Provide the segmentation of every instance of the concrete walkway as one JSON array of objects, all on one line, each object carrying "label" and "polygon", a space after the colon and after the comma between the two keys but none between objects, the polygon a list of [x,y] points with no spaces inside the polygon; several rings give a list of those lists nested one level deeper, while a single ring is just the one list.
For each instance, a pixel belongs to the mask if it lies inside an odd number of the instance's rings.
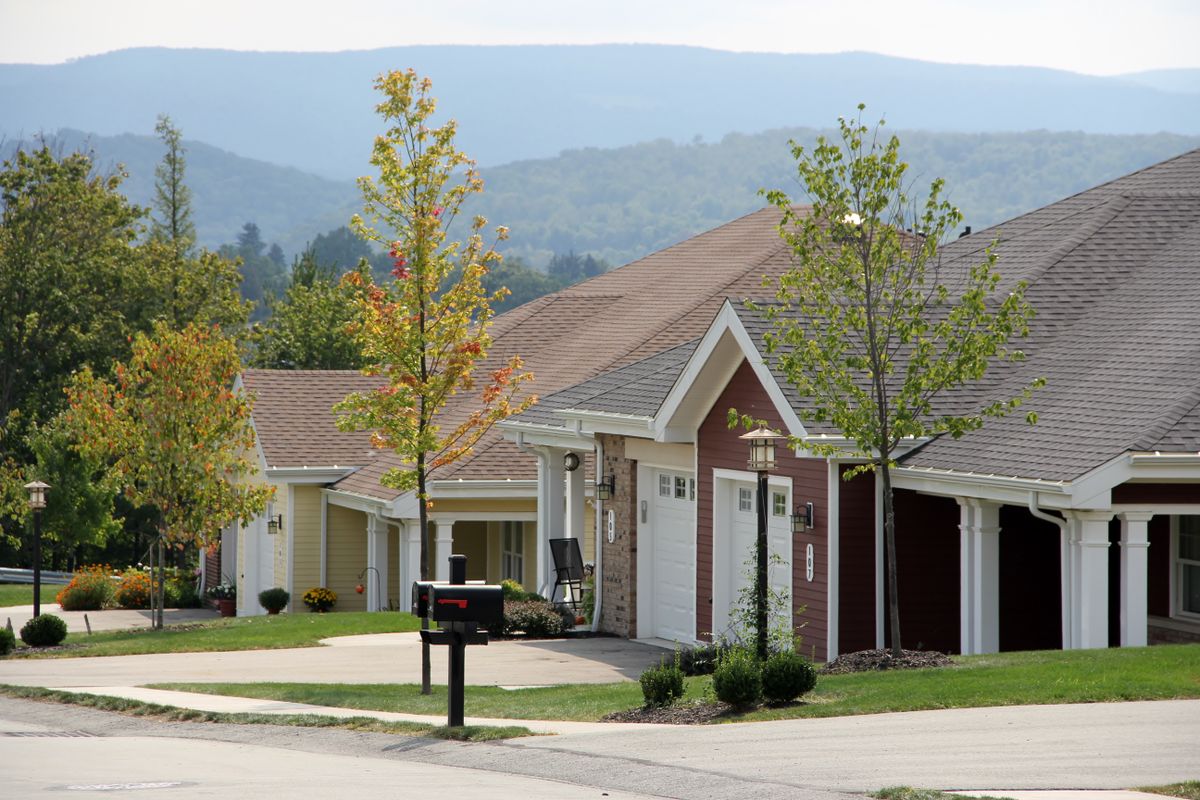
[{"label": "concrete walkway", "polygon": [[[87,633],[89,624],[91,631],[127,630],[151,627],[150,610],[107,609],[100,611],[63,611],[58,603],[42,604],[41,609],[42,614],[52,614],[65,620],[69,633]],[[190,609],[164,609],[164,625],[172,625],[216,619],[220,614],[211,608],[194,608]],[[0,625],[10,622],[14,631],[19,634],[20,629],[33,615],[33,605],[0,607]]]}]

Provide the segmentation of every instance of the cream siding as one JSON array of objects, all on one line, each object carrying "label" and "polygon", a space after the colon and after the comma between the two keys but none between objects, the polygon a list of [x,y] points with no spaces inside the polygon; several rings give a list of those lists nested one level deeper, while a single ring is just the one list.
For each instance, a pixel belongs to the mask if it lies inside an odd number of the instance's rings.
[{"label": "cream siding", "polygon": [[305,610],[301,598],[307,590],[320,586],[321,487],[317,485],[296,485],[292,487],[292,520],[287,523],[291,531],[294,550],[292,562],[294,573],[292,580],[293,592],[293,609]]},{"label": "cream siding", "polygon": [[328,508],[329,517],[327,532],[328,545],[327,562],[327,587],[336,592],[338,597],[335,609],[339,611],[367,611],[367,598],[365,593],[357,594],[354,587],[360,582],[358,576],[367,565],[367,517],[364,512],[330,504]]},{"label": "cream siding", "polygon": [[288,484],[275,484],[276,493],[273,501],[268,506],[268,513],[273,517],[283,514],[284,527],[275,536],[271,536],[274,555],[274,580],[271,585],[263,588],[281,587],[286,588],[288,581],[288,560],[289,544],[287,532],[287,527],[292,524],[288,510],[288,496],[290,488]]}]

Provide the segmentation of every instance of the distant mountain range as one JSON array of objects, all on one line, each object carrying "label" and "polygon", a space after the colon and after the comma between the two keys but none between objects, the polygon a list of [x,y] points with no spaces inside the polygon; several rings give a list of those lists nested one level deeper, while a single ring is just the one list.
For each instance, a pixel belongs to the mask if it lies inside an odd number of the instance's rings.
[{"label": "distant mountain range", "polygon": [[[611,149],[587,148],[567,151],[556,157],[483,168],[486,190],[472,210],[513,231],[507,250],[540,267],[555,253],[592,253],[618,265],[763,206],[759,188],[781,188],[803,202],[787,140],[812,143],[819,131],[796,127],[750,135],[732,134],[715,143],[676,144],[666,139]],[[963,210],[966,223],[979,229],[1099,183],[1200,146],[1200,136],[1156,135],[1105,135],[1048,132],[975,134],[898,131],[903,154],[918,189],[938,175],[946,179],[948,198]],[[192,139],[186,129],[187,182],[194,192],[193,207],[200,242],[212,247],[233,241],[245,222],[255,221],[266,241],[279,243],[290,257],[318,234],[345,225],[362,203],[352,181],[335,181],[295,169],[244,158]],[[155,165],[162,159],[163,146],[154,136],[98,136],[65,129],[54,144],[63,150],[92,149],[99,169],[108,172],[123,163],[129,175],[122,188],[136,204],[151,204]],[[10,141],[0,152],[5,157],[15,143]]]},{"label": "distant mountain range", "polygon": [[0,136],[12,140],[66,127],[105,135],[150,134],[157,114],[168,112],[188,137],[240,155],[345,181],[364,172],[373,137],[380,131],[371,79],[383,70],[411,67],[432,78],[441,110],[460,121],[460,146],[485,166],[552,157],[567,149],[620,147],[662,138],[673,142],[720,141],[728,134],[800,127],[826,127],[865,101],[869,120],[885,116],[896,129],[962,132],[1063,131],[1114,134],[1157,133],[1200,134],[1200,70],[1168,70],[1116,77],[1096,77],[1046,69],[938,64],[863,53],[811,55],[736,53],[676,46],[604,45],[596,46],[425,46],[336,53],[260,53],[211,50],[131,49],[54,65],[0,64]]}]

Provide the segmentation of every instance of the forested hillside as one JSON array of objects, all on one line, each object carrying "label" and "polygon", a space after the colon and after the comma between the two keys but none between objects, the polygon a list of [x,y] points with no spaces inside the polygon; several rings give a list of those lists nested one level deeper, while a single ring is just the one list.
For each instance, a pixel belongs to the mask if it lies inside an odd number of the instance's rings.
[{"label": "forested hillside", "polygon": [[[553,158],[519,162],[483,169],[487,189],[474,210],[512,229],[507,251],[542,269],[555,253],[590,253],[618,265],[763,206],[759,188],[782,188],[798,196],[788,139],[811,143],[818,131],[792,128],[752,135],[730,135],[715,143],[677,144],[663,140],[619,148],[572,150]],[[967,223],[978,229],[1200,145],[1200,137],[1164,134],[1123,136],[1049,132],[961,134],[897,131],[914,180],[925,183],[937,176],[945,177],[950,199],[963,209]],[[187,181],[194,193],[193,208],[200,243],[213,248],[235,242],[247,221],[257,225],[265,242],[279,242],[288,263],[311,240],[345,224],[361,204],[352,181],[329,181],[301,171],[243,158],[189,139]],[[130,177],[121,187],[136,204],[150,204],[155,164],[162,158],[162,142],[151,136],[90,137],[66,131],[61,145],[68,149],[89,144],[102,167],[124,162]]]}]

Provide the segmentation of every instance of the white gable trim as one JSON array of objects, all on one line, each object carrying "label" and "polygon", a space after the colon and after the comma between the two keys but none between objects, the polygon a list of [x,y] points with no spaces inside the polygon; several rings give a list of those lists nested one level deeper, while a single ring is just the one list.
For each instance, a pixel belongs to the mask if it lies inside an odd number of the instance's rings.
[{"label": "white gable trim", "polygon": [[664,401],[654,423],[656,441],[692,442],[699,425],[709,413],[743,360],[749,364],[783,421],[790,435],[802,438],[807,436],[807,432],[762,358],[753,339],[743,326],[731,301],[726,300]]}]

